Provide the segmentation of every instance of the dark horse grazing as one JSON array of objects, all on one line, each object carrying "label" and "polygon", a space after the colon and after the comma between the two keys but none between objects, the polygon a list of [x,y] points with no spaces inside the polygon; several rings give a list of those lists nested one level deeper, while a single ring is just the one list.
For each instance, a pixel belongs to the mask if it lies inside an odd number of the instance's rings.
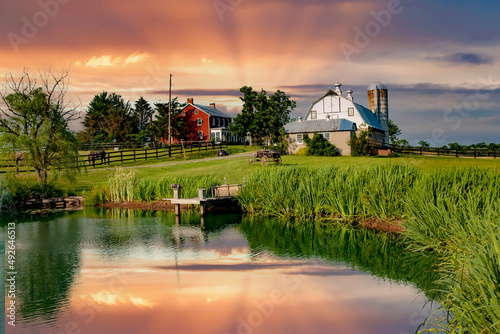
[{"label": "dark horse grazing", "polygon": [[102,150],[100,151],[91,151],[88,156],[88,165],[95,165],[95,161],[99,159],[101,160],[101,164],[106,162],[106,152]]}]

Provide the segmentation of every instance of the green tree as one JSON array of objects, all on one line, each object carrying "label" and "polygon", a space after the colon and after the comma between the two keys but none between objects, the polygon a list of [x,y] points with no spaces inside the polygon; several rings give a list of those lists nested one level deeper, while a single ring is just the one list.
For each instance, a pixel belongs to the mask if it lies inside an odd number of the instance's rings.
[{"label": "green tree", "polygon": [[422,140],[418,142],[419,146],[423,148],[429,148],[430,146],[429,142]]},{"label": "green tree", "polygon": [[399,139],[393,143],[393,145],[400,146],[409,146],[409,142],[405,139]]},{"label": "green tree", "polygon": [[[177,96],[171,100],[171,115],[170,119],[171,129],[172,138],[187,140],[189,135],[189,130],[184,118],[183,118],[181,113],[186,104],[182,104],[179,102]],[[154,103],[157,110],[156,120],[154,122],[153,127],[153,131],[155,135],[159,138],[164,138],[164,140],[168,140],[169,114],[169,103]]]},{"label": "green tree", "polygon": [[148,129],[151,124],[154,111],[148,102],[141,96],[135,103],[133,114],[136,119],[138,131],[144,131]]},{"label": "green tree", "polygon": [[307,147],[307,155],[323,156],[327,156],[331,157],[340,155],[340,154],[336,147],[332,144],[326,139],[322,136],[314,132],[313,138],[311,140],[307,134],[303,134],[303,139]]},{"label": "green tree", "polygon": [[462,148],[461,145],[460,145],[456,142],[452,143],[449,143],[448,145],[450,149],[455,150],[460,150]]},{"label": "green tree", "polygon": [[253,139],[264,137],[267,143],[276,142],[284,139],[283,133],[284,125],[290,121],[290,113],[296,106],[296,102],[290,99],[290,97],[280,90],[268,97],[266,91],[262,89],[259,93],[253,91],[252,87],[244,86],[239,90],[245,95],[240,98],[243,102],[242,112],[235,117],[230,127],[231,131],[241,137],[245,137],[248,133],[251,139],[251,145],[253,145]]},{"label": "green tree", "polygon": [[359,134],[359,138],[355,132],[352,135],[348,143],[351,148],[351,156],[369,156],[371,153],[372,146],[369,139],[369,132],[366,130],[362,130]]},{"label": "green tree", "polygon": [[121,142],[126,142],[130,139],[127,135],[138,133],[137,119],[133,116],[131,107],[129,102],[125,102],[120,95],[113,93],[109,94],[105,91],[100,94],[95,96],[89,105],[88,110],[83,122],[86,140],[90,142],[110,142],[114,140]]},{"label": "green tree", "polygon": [[68,71],[56,73],[49,68],[35,74],[26,69],[17,77],[11,74],[7,76],[3,91],[0,96],[6,108],[0,108],[0,138],[4,147],[16,152],[24,152],[27,164],[35,169],[38,181],[43,184],[47,184],[47,178],[49,167],[59,170],[64,169],[67,176],[71,176],[77,168],[75,161],[77,153],[77,141],[74,132],[70,131],[68,123],[78,118],[78,113],[65,102],[65,95],[67,91],[67,85]]},{"label": "green tree", "polygon": [[390,118],[388,121],[389,134],[390,142],[393,145],[395,145],[398,140],[398,136],[401,135],[401,131],[396,123],[394,123]]}]

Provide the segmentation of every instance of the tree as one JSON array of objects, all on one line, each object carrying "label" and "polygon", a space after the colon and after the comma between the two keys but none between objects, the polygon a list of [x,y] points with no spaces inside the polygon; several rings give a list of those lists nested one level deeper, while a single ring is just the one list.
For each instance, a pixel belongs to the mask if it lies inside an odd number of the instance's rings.
[{"label": "tree", "polygon": [[449,143],[448,145],[450,149],[454,150],[458,150],[462,149],[461,145],[460,145],[456,142],[452,143]]},{"label": "tree", "polygon": [[244,137],[250,134],[251,142],[253,146],[253,139],[260,137],[264,137],[267,143],[276,142],[284,139],[283,133],[284,125],[290,121],[290,113],[296,106],[296,102],[290,99],[290,97],[280,90],[268,97],[266,91],[262,89],[259,93],[253,91],[252,87],[244,86],[240,90],[244,95],[241,99],[243,102],[242,112],[235,117],[230,127],[231,131],[240,137]]},{"label": "tree", "polygon": [[[171,102],[170,122],[172,138],[182,139],[187,140],[189,135],[189,130],[184,118],[183,118],[181,113],[186,104],[181,104],[176,96]],[[153,130],[155,134],[158,138],[163,138],[168,141],[169,113],[169,103],[157,103],[155,104],[157,111],[156,120],[154,121]]]},{"label": "tree", "polygon": [[409,142],[405,139],[399,139],[393,143],[393,145],[400,146],[409,146]]},{"label": "tree", "polygon": [[429,148],[430,146],[429,142],[422,140],[418,142],[419,146],[423,148]]},{"label": "tree", "polygon": [[393,145],[395,145],[398,140],[398,136],[401,135],[401,131],[396,123],[395,123],[390,119],[388,120],[388,124],[390,143]]},{"label": "tree", "polygon": [[64,101],[67,89],[68,70],[57,73],[48,68],[35,74],[26,69],[17,77],[11,74],[7,78],[0,96],[6,108],[0,108],[0,137],[5,147],[17,152],[25,152],[27,164],[35,169],[38,181],[43,184],[47,183],[48,170],[51,166],[58,170],[65,169],[67,177],[77,169],[75,158],[77,154],[77,142],[75,134],[69,130],[68,123],[79,117],[75,107],[71,107]]},{"label": "tree", "polygon": [[370,143],[369,136],[369,132],[366,130],[362,130],[359,134],[359,138],[354,131],[348,143],[351,148],[351,156],[367,156],[371,154],[372,145]]},{"label": "tree", "polygon": [[100,94],[95,96],[89,105],[88,110],[83,122],[85,130],[85,138],[91,142],[110,142],[114,140],[121,142],[126,142],[130,138],[126,135],[136,134],[138,131],[136,118],[132,114],[130,103],[123,100],[120,95],[114,93],[110,94],[104,91]]},{"label": "tree", "polygon": [[331,157],[340,155],[340,154],[336,147],[332,144],[326,139],[322,136],[314,132],[313,138],[311,140],[307,134],[303,134],[303,139],[307,147],[307,155],[323,156],[327,156]]},{"label": "tree", "polygon": [[133,113],[134,117],[136,118],[138,131],[143,131],[148,129],[151,124],[154,111],[148,102],[141,96],[135,103],[135,107]]}]

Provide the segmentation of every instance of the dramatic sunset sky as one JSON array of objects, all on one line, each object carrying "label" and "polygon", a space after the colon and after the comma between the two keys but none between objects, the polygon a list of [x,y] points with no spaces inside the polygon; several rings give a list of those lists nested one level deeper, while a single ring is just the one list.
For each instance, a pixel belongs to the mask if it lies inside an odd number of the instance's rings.
[{"label": "dramatic sunset sky", "polygon": [[184,101],[191,96],[200,104],[217,103],[217,107],[234,115],[240,110],[240,86],[247,85],[270,92],[281,89],[297,101],[298,105],[292,116],[304,115],[312,101],[319,97],[339,80],[345,92],[350,86],[358,103],[367,106],[366,88],[374,81],[381,81],[388,85],[390,116],[403,130],[402,136],[414,144],[419,140],[428,140],[434,147],[457,141],[463,144],[479,142],[500,142],[500,43],[500,2],[481,0],[470,1],[366,0],[186,0],[182,1],[80,0],[15,0],[0,2],[0,81],[9,72],[17,73],[25,66],[35,70],[46,65],[56,68],[70,67],[70,88],[68,96],[73,101],[81,103],[83,111],[93,96],[103,91],[116,92],[132,102],[143,96],[151,103],[168,100],[168,77],[173,74],[173,95]]}]

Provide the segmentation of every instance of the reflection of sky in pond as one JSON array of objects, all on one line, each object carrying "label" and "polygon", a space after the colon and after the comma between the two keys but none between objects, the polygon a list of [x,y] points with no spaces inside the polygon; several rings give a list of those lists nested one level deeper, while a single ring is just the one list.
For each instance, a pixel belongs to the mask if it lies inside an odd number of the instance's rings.
[{"label": "reflection of sky in pond", "polygon": [[[128,219],[101,217],[97,224],[81,213],[72,218],[65,217],[52,221],[47,236],[62,248],[58,249],[43,242],[24,240],[37,251],[74,250],[79,258],[79,266],[72,279],[67,302],[57,306],[57,312],[47,316],[41,310],[28,313],[15,329],[7,328],[8,333],[168,333],[343,333],[348,334],[369,333],[413,333],[429,311],[422,308],[427,299],[411,286],[375,277],[351,267],[348,263],[327,261],[318,256],[278,256],[264,245],[252,250],[238,225],[223,225],[212,228],[206,220],[203,228],[192,224],[176,226],[174,217],[168,215],[149,221],[150,225]],[[35,281],[23,281],[23,284],[39,285],[49,295],[62,284],[48,272]],[[42,223],[33,222],[18,225],[28,238],[35,238]],[[51,231],[60,231],[65,224],[74,224],[75,237],[68,228],[56,243],[57,236],[51,235]],[[37,261],[45,261],[50,271],[50,256],[41,255]],[[55,285],[43,283],[42,279],[57,281]],[[63,264],[65,258],[56,260]]]}]

